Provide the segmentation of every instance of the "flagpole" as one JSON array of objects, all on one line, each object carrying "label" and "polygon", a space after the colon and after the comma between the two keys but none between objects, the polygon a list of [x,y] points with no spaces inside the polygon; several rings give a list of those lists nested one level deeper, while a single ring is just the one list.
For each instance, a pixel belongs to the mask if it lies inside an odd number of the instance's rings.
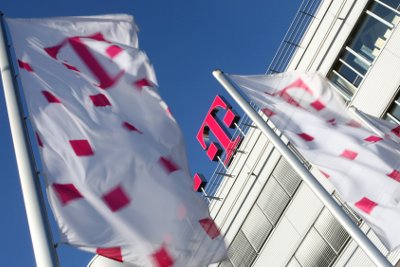
[{"label": "flagpole", "polygon": [[28,135],[24,122],[22,107],[17,89],[17,83],[14,79],[14,74],[11,62],[11,57],[7,48],[7,38],[5,28],[4,15],[0,10],[0,67],[6,104],[17,163],[21,186],[27,217],[37,267],[54,267],[59,266],[56,252],[52,241],[51,234],[43,199],[38,176],[33,167],[33,156],[29,146]]},{"label": "flagpole", "polygon": [[218,81],[258,127],[261,131],[272,143],[275,147],[301,177],[316,195],[330,211],[333,215],[370,258],[378,267],[394,267],[384,256],[371,241],[350,218],[316,179],[303,165],[293,153],[288,148],[285,144],[265,122],[262,118],[241,95],[227,76],[220,70],[214,70],[213,75]]},{"label": "flagpole", "polygon": [[354,106],[350,106],[348,109],[366,126],[372,131],[376,134],[381,137],[384,137],[384,134],[378,128],[373,125],[368,118],[364,115]]}]

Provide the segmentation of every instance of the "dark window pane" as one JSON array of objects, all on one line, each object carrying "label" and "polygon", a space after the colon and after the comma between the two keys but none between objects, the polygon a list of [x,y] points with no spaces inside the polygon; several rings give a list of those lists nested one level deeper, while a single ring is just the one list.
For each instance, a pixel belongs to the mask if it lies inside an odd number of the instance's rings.
[{"label": "dark window pane", "polygon": [[363,75],[365,75],[369,67],[369,65],[361,59],[357,57],[349,52],[345,50],[345,54],[342,57],[343,60]]},{"label": "dark window pane", "polygon": [[376,19],[366,15],[360,25],[360,27],[354,37],[350,42],[348,46],[350,47],[357,53],[369,61],[372,62],[378,54],[381,48],[386,41],[391,30],[384,24]]},{"label": "dark window pane", "polygon": [[400,1],[398,0],[379,0],[381,1],[395,9],[399,10],[400,8],[399,9],[400,5]]},{"label": "dark window pane", "polygon": [[349,82],[336,75],[334,72],[332,72],[328,75],[328,79],[334,83],[340,90],[341,91],[350,99],[351,97],[354,93],[354,91]]},{"label": "dark window pane", "polygon": [[390,23],[395,24],[398,22],[398,17],[395,12],[394,12],[388,8],[380,4],[376,3],[375,3],[371,6],[370,11],[372,11],[372,12],[385,20]]},{"label": "dark window pane", "polygon": [[400,120],[400,106],[395,102],[394,102],[388,111],[388,113],[389,113],[395,117],[396,119]]},{"label": "dark window pane", "polygon": [[362,77],[358,75],[358,74],[348,67],[342,63],[340,62],[338,62],[336,70],[342,76],[348,81],[357,87],[359,87],[358,86],[362,80]]}]

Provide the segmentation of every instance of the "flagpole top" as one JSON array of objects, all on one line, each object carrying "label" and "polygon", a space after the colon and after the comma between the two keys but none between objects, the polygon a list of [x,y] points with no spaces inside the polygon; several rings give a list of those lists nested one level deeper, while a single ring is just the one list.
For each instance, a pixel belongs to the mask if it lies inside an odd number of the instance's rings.
[{"label": "flagpole top", "polygon": [[219,69],[214,69],[216,70],[212,71],[212,75],[216,78],[219,79],[217,78],[224,74],[224,72],[223,71]]}]

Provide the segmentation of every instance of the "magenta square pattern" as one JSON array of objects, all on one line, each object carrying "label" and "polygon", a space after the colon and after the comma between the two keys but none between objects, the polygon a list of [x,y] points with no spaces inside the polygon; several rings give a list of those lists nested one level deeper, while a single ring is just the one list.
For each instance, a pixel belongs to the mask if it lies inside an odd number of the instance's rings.
[{"label": "magenta square pattern", "polygon": [[125,192],[121,186],[117,186],[117,187],[113,189],[107,193],[102,197],[103,200],[110,209],[111,211],[115,212],[120,210],[128,205],[131,201],[129,197]]},{"label": "magenta square pattern", "polygon": [[58,198],[63,206],[74,200],[75,200],[79,199],[84,197],[81,194],[73,184],[63,184],[53,183],[52,186]]}]

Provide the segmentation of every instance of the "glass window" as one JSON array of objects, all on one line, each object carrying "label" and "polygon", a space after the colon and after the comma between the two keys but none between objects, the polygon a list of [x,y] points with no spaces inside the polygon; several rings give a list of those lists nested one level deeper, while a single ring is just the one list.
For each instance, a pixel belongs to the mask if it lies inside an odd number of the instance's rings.
[{"label": "glass window", "polygon": [[355,92],[354,87],[351,83],[346,80],[338,75],[336,72],[332,71],[332,72],[328,74],[328,79],[334,83],[340,90],[340,91],[346,100],[351,99],[351,97],[354,93]]},{"label": "glass window", "polygon": [[339,61],[336,65],[336,71],[344,78],[352,84],[357,87],[361,82],[363,77],[361,76],[351,68],[347,65]]},{"label": "glass window", "polygon": [[355,91],[360,85],[369,69],[372,63],[378,55],[387,41],[394,27],[400,20],[398,9],[400,5],[400,0],[376,0],[371,2],[360,19],[358,24],[350,35],[349,39],[339,55],[339,57],[333,66],[331,71],[327,76],[345,96],[350,95],[350,99]]},{"label": "glass window", "polygon": [[359,55],[366,59],[367,61],[372,62],[376,57],[386,41],[391,30],[387,25],[373,17],[367,14],[366,13],[360,27],[354,37],[347,45]]},{"label": "glass window", "polygon": [[398,0],[380,0],[380,1],[397,10],[400,10],[400,1]]},{"label": "glass window", "polygon": [[383,118],[389,121],[391,121],[397,124],[400,124],[400,92],[399,92],[389,107],[386,113]]},{"label": "glass window", "polygon": [[360,74],[365,75],[368,70],[370,65],[368,61],[364,60],[363,59],[363,58],[357,56],[351,53],[346,51],[341,58],[344,61],[352,67],[356,71]]},{"label": "glass window", "polygon": [[399,20],[399,16],[391,9],[386,6],[379,3],[375,2],[371,7],[369,10],[380,17],[381,18],[390,23],[394,25],[395,23],[396,25]]},{"label": "glass window", "polygon": [[391,115],[395,117],[395,118],[400,120],[400,106],[399,102],[395,101],[391,106],[391,107],[388,111]]}]

